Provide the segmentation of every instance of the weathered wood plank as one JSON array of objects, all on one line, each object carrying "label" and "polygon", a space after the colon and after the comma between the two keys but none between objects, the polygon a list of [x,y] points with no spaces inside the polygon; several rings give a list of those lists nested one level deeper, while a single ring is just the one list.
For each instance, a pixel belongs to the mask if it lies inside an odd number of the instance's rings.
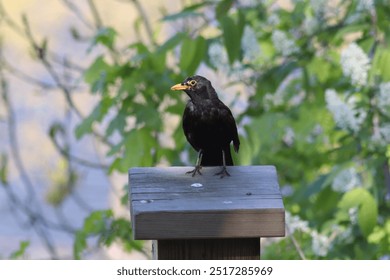
[{"label": "weathered wood plank", "polygon": [[[134,168],[129,171],[130,193],[130,199],[134,239],[196,239],[219,238],[244,238],[251,237],[284,236],[284,207],[280,192],[275,168],[271,166],[233,166],[227,168],[232,176],[221,179],[213,174],[221,169],[218,167],[209,167],[201,169],[203,176],[192,177],[184,173],[192,167],[148,168]],[[194,184],[203,185],[194,188]]]}]

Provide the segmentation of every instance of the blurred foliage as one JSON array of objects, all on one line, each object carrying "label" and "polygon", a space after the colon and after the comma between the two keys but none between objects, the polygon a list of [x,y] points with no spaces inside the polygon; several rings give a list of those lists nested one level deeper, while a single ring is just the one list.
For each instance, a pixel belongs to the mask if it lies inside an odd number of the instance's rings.
[{"label": "blurred foliage", "polygon": [[128,220],[123,218],[115,219],[111,210],[103,210],[99,211],[94,211],[85,219],[83,227],[75,234],[75,240],[73,248],[74,256],[77,259],[81,259],[84,252],[88,246],[87,240],[91,238],[97,239],[97,245],[102,246],[109,246],[114,242],[119,242],[125,251],[128,252],[132,250],[142,251],[142,241],[136,241],[132,239],[132,232]]},{"label": "blurred foliage", "polygon": [[[93,61],[84,72],[84,81],[98,101],[92,110],[77,126],[74,133],[77,140],[90,135],[108,147],[106,157],[110,162],[108,173],[126,173],[129,168],[137,166],[154,166],[160,163],[183,165],[181,153],[189,152],[194,161],[196,155],[186,141],[179,121],[185,106],[184,94],[170,93],[170,87],[190,75],[215,72],[220,79],[212,83],[227,91],[232,86],[240,88],[229,105],[235,113],[242,145],[234,161],[240,165],[273,165],[277,167],[286,210],[287,237],[267,244],[262,250],[262,259],[386,259],[390,258],[390,29],[390,2],[386,0],[348,0],[344,1],[304,0],[277,1],[267,0],[224,0],[220,1],[187,1],[177,13],[167,14],[163,8],[160,20],[152,25],[141,9],[134,25],[135,38],[125,38],[113,27],[104,25],[95,15],[96,31],[90,41],[86,55],[95,55]],[[80,259],[88,248],[88,240],[97,240],[98,245],[109,246],[115,241],[119,241],[127,251],[134,249],[142,252],[142,243],[132,240],[129,223],[124,219],[114,217],[112,210],[93,211],[85,220],[83,227],[75,232],[74,257]],[[78,178],[71,164],[67,163],[58,166],[53,174],[55,183],[46,198],[55,206],[61,204],[67,194],[71,192]],[[36,54],[50,73],[54,73],[48,62],[50,55],[46,38],[39,44],[33,39],[27,17],[23,17],[24,28]],[[8,155],[0,155],[0,184],[8,186]],[[65,135],[65,130],[55,124],[48,133],[56,147],[56,135]],[[76,111],[70,97],[70,90],[52,75],[66,96],[69,106]],[[71,33],[75,41],[85,40],[81,31],[72,26]],[[12,256],[17,258],[23,255],[29,243],[24,242]],[[59,150],[66,160],[72,160],[67,144]],[[124,196],[121,200],[125,205],[128,201]],[[224,90],[218,90],[223,100]]]},{"label": "blurred foliage", "polygon": [[14,259],[12,260],[19,259],[25,258],[26,251],[30,244],[30,241],[21,241],[19,245],[20,247],[15,251],[10,254],[9,259]]},{"label": "blurred foliage", "polygon": [[283,193],[287,189],[284,201],[288,214],[287,225],[292,235],[263,249],[263,257],[273,259],[317,258],[348,259],[369,259],[388,258],[390,250],[389,169],[390,116],[383,108],[390,105],[385,85],[390,79],[389,24],[390,6],[388,1],[292,1],[288,7],[280,7],[273,1],[237,1],[225,0],[200,2],[184,7],[180,12],[162,17],[161,25],[184,25],[183,29],[157,44],[147,44],[140,41],[126,46],[125,51],[130,57],[117,53],[124,58],[116,61],[109,55],[115,48],[115,41],[119,35],[111,28],[106,28],[97,34],[93,43],[107,49],[106,54],[97,57],[85,74],[85,81],[90,84],[92,93],[99,95],[100,100],[89,116],[76,128],[76,136],[80,138],[89,133],[95,123],[108,123],[105,136],[119,135],[120,140],[112,147],[107,156],[114,157],[109,171],[125,172],[131,166],[152,166],[164,160],[174,164],[180,163],[179,153],[188,148],[179,124],[173,133],[174,147],[165,147],[160,140],[167,114],[181,115],[185,105],[179,95],[169,93],[170,86],[197,72],[202,67],[207,67],[224,77],[226,87],[237,84],[250,93],[242,112],[236,118],[241,128],[242,148],[238,156],[238,164],[276,164]]}]

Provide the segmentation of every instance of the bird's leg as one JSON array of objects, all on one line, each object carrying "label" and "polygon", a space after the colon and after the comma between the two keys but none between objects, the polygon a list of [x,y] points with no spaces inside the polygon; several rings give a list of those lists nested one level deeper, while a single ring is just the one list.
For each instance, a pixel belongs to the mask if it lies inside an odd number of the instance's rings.
[{"label": "bird's leg", "polygon": [[200,149],[198,154],[198,158],[197,159],[195,168],[192,170],[185,173],[188,174],[192,174],[192,177],[194,177],[197,172],[198,174],[201,175],[203,174],[200,172],[201,167],[202,169],[201,162],[202,162],[203,150]]},{"label": "bird's leg", "polygon": [[226,176],[230,176],[230,175],[227,170],[226,165],[225,154],[224,150],[222,150],[222,154],[223,166],[221,171],[214,174],[216,175],[220,175],[220,178],[222,178]]}]

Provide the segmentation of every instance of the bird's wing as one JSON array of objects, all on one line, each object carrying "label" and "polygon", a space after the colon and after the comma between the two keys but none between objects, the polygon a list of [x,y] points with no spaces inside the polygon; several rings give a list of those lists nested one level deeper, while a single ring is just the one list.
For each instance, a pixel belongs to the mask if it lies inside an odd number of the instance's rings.
[{"label": "bird's wing", "polygon": [[218,105],[217,104],[220,113],[221,123],[225,126],[224,130],[227,131],[228,135],[227,135],[229,139],[233,141],[234,151],[238,152],[240,144],[236,123],[231,111],[230,110],[223,102],[219,100]]},{"label": "bird's wing", "polygon": [[190,107],[194,106],[193,105],[191,101],[189,101],[184,111],[182,122],[182,124],[183,130],[187,140],[196,151],[199,152],[199,147],[198,143],[196,143],[194,134],[194,126],[196,126],[197,118],[194,118],[193,114],[190,112],[194,109]]}]

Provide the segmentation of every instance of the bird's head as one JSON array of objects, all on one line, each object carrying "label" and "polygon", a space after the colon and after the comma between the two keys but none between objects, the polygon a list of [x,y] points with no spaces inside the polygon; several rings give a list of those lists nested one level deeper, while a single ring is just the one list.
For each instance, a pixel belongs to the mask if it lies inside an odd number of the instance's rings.
[{"label": "bird's head", "polygon": [[192,100],[208,99],[212,99],[217,98],[217,95],[209,80],[204,77],[197,75],[186,78],[182,83],[180,83],[175,85],[171,87],[171,90],[182,90],[188,94]]}]

